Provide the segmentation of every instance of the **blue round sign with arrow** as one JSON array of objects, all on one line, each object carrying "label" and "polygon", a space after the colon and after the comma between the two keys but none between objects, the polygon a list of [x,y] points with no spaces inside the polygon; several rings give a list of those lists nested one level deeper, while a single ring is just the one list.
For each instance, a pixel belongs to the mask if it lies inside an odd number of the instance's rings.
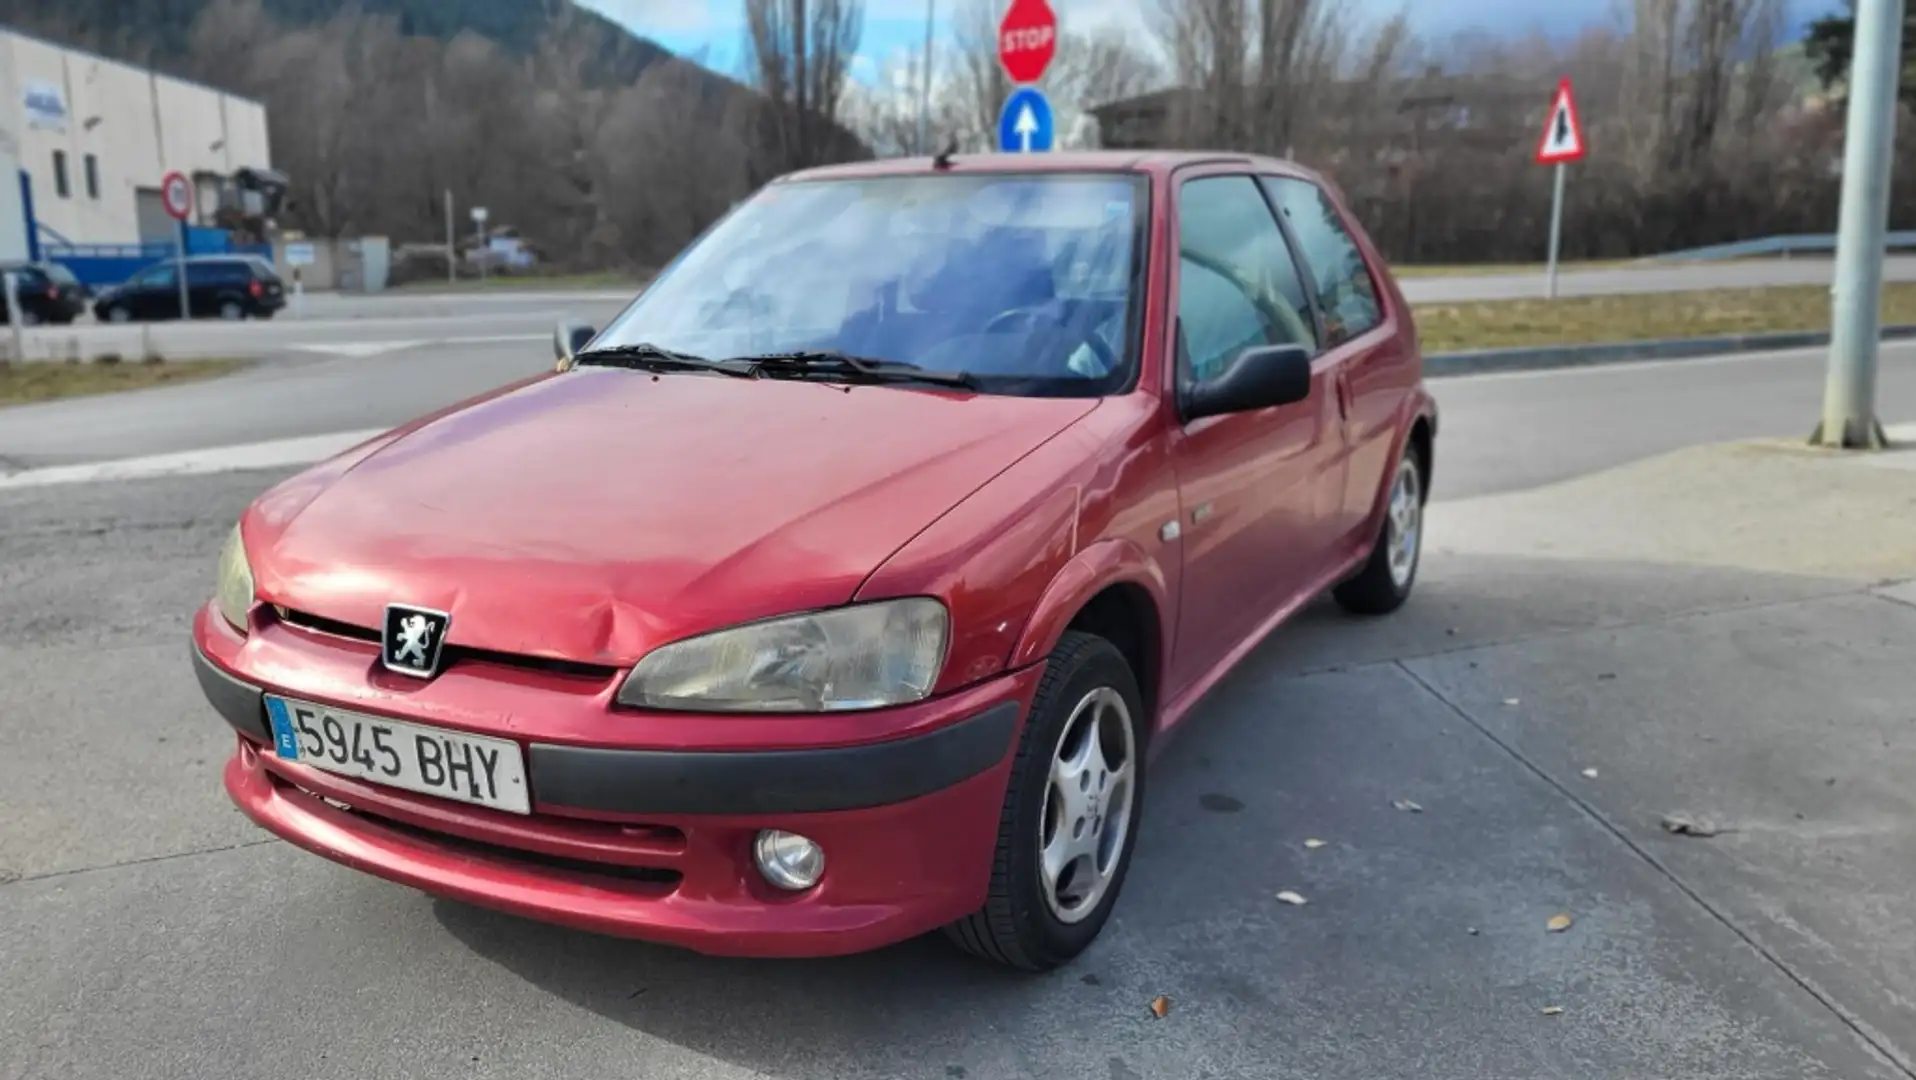
[{"label": "blue round sign with arrow", "polygon": [[1053,110],[1045,95],[1035,87],[1025,86],[1017,89],[1008,97],[1001,112],[998,134],[1000,151],[1022,153],[1050,151],[1053,147],[1055,130]]}]

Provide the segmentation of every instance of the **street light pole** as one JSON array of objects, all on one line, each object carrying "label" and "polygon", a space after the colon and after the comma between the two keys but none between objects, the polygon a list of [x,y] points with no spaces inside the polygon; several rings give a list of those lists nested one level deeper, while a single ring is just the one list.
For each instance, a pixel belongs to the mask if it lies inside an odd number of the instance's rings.
[{"label": "street light pole", "polygon": [[936,0],[927,0],[923,70],[921,80],[921,98],[918,122],[917,151],[921,154],[930,152],[929,118],[933,55],[934,29]]},{"label": "street light pole", "polygon": [[1876,373],[1880,340],[1880,305],[1899,73],[1904,0],[1860,0],[1856,7],[1853,56],[1849,83],[1842,190],[1832,304],[1832,333],[1822,419],[1809,440],[1815,445],[1851,449],[1882,449],[1887,441],[1875,411]]}]

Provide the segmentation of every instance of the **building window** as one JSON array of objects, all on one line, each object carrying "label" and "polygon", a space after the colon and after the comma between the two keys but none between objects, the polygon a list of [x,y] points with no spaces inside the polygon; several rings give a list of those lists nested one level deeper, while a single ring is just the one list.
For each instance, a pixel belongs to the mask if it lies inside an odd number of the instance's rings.
[{"label": "building window", "polygon": [[60,150],[54,150],[53,155],[54,184],[57,195],[62,198],[70,198],[70,187],[67,166],[67,157],[65,152]]},{"label": "building window", "polygon": [[99,173],[97,156],[90,153],[84,156],[84,177],[87,194],[89,198],[97,201],[100,197]]}]

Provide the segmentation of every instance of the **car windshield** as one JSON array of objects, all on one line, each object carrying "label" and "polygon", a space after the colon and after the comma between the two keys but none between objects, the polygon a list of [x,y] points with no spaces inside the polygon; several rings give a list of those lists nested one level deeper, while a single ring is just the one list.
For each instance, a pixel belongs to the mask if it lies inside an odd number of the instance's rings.
[{"label": "car windshield", "polygon": [[62,265],[55,263],[51,263],[44,265],[43,269],[48,278],[54,282],[63,285],[79,285],[78,280],[69,269]]},{"label": "car windshield", "polygon": [[1133,320],[1146,208],[1143,177],[1115,174],[1000,175],[929,174],[773,184],[737,208],[678,258],[595,342],[595,351],[644,344],[714,360],[824,351],[966,375],[980,392],[1049,396],[1098,396],[1124,390],[1136,367]]}]

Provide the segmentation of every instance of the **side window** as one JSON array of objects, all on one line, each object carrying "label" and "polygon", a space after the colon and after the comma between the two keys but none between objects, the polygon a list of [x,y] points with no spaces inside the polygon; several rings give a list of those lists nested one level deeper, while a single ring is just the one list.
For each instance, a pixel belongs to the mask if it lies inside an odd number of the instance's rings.
[{"label": "side window", "polygon": [[1381,308],[1366,262],[1330,198],[1314,184],[1294,178],[1264,177],[1260,181],[1282,212],[1316,285],[1329,348],[1369,331],[1381,322]]},{"label": "side window", "polygon": [[1178,196],[1180,266],[1178,314],[1182,331],[1178,374],[1181,385],[1217,376],[1243,348],[1294,343],[1316,352],[1316,335],[1296,263],[1267,203],[1249,176],[1218,176],[1184,182]]},{"label": "side window", "polygon": [[137,274],[129,280],[128,285],[147,288],[166,287],[173,287],[177,285],[174,266],[169,264],[149,268]]}]

